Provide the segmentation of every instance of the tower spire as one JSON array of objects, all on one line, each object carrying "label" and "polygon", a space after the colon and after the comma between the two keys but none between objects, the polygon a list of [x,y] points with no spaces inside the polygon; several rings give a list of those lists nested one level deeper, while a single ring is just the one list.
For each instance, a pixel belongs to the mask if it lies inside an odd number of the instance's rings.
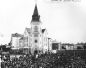
[{"label": "tower spire", "polygon": [[39,23],[40,19],[40,15],[38,14],[37,3],[35,3],[35,6],[34,11],[32,17],[32,21],[38,21]]}]

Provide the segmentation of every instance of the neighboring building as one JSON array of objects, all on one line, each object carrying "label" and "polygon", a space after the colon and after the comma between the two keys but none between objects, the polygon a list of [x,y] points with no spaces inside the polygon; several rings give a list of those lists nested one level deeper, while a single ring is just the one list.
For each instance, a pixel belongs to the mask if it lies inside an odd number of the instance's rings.
[{"label": "neighboring building", "polygon": [[30,25],[31,23],[31,28],[25,28],[24,34],[23,35],[17,34],[19,33],[13,34],[12,33],[12,37],[11,42],[13,47],[16,48],[28,48],[31,53],[33,54],[34,52],[39,53],[39,52],[44,53],[49,50],[49,51],[53,48],[50,47],[52,42],[50,41],[52,40],[48,39],[47,34],[48,34],[46,29],[42,29],[41,26],[42,23],[41,23],[40,19],[40,15],[38,13],[37,5],[35,5],[34,13],[33,13],[31,22]]},{"label": "neighboring building", "polygon": [[23,35],[17,33],[13,34],[12,34],[11,40],[12,46],[14,49],[21,47],[18,45],[20,44],[19,41],[20,38],[24,36]]},{"label": "neighboring building", "polygon": [[84,44],[80,43],[78,43],[74,45],[74,50],[75,50],[79,49],[77,50],[84,49],[83,45],[84,47]]},{"label": "neighboring building", "polygon": [[61,46],[60,43],[59,43],[55,40],[53,40],[52,43],[52,53],[57,53],[58,50],[61,50]]},{"label": "neighboring building", "polygon": [[52,52],[52,41],[54,41],[50,38],[48,38],[48,51],[51,52]]},{"label": "neighboring building", "polygon": [[74,44],[64,43],[62,45],[62,50],[74,50]]}]

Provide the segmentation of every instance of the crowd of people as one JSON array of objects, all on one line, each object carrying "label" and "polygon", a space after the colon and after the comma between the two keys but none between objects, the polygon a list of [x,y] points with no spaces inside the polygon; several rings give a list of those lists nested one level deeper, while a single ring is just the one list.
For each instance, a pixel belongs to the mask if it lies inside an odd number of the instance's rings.
[{"label": "crowd of people", "polygon": [[33,55],[29,54],[25,55],[21,55],[20,57],[14,57],[7,60],[4,60],[1,64],[2,67],[0,68],[86,68],[86,53],[85,55],[86,51],[84,50],[79,50],[81,51],[77,50],[73,51],[69,50],[67,51],[60,51],[55,54],[51,53],[47,53],[38,55],[39,54]]}]

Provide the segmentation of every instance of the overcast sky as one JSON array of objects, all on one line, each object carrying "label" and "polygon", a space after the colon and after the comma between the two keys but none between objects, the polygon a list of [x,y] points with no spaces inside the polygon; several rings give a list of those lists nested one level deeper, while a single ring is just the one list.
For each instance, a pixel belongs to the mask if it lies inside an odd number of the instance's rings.
[{"label": "overcast sky", "polygon": [[[52,2],[49,0],[38,0],[37,4],[38,6],[38,10],[41,17],[42,27],[42,28],[46,28],[48,33],[48,36],[53,39],[55,39],[59,42],[66,42],[73,43],[82,42],[86,42],[86,0],[82,0],[81,2]],[[35,5],[35,4],[34,0],[0,0],[0,44],[4,44],[9,42],[11,38],[11,34],[14,33],[18,33],[23,34],[26,27],[31,27],[30,24],[33,12]]]}]

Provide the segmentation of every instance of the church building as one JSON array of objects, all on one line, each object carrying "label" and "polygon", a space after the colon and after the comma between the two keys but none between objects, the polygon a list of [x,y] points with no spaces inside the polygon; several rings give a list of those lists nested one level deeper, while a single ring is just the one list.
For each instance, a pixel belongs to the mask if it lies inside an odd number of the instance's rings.
[{"label": "church building", "polygon": [[25,28],[24,34],[22,35],[17,33],[13,34],[12,33],[11,39],[12,47],[16,49],[24,48],[28,48],[31,53],[35,53],[33,52],[40,53],[38,52],[44,53],[51,50],[52,48],[52,44],[51,46],[52,42],[48,41],[51,40],[47,37],[48,33],[47,35],[47,30],[46,29],[42,29],[41,27],[42,23],[40,20],[40,16],[38,12],[37,5],[36,3],[32,17],[31,23],[29,24],[31,24],[31,28]]}]

